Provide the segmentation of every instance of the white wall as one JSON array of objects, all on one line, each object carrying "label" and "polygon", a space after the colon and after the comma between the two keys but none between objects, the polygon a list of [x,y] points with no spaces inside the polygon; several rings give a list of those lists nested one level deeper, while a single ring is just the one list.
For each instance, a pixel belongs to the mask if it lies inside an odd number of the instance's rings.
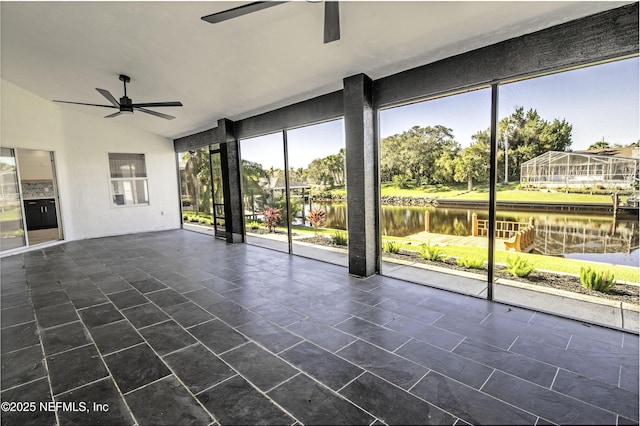
[{"label": "white wall", "polygon": [[[36,149],[54,151],[60,201],[59,210],[61,214],[65,239],[74,240],[130,233],[172,229],[181,227],[175,157],[172,140],[121,124],[116,121],[97,118],[68,108],[64,108],[2,80],[1,85],[1,142],[2,147]],[[112,207],[110,202],[108,152],[144,153],[146,158],[149,188],[150,206]]]}]

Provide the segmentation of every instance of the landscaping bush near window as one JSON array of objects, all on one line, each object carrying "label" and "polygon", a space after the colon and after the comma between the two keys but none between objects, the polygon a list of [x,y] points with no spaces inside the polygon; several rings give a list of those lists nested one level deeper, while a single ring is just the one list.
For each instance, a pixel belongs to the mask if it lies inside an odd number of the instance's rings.
[{"label": "landscaping bush near window", "polygon": [[270,232],[275,232],[275,229],[278,225],[282,217],[281,212],[280,214],[280,209],[269,206],[265,206],[263,213],[264,217],[264,222],[267,226]]},{"label": "landscaping bush near window", "polygon": [[580,280],[581,284],[585,289],[603,292],[609,292],[616,284],[614,275],[608,271],[597,271],[590,268],[592,267],[581,267],[580,272]]},{"label": "landscaping bush near window", "polygon": [[423,259],[433,261],[441,261],[446,257],[440,248],[436,246],[431,246],[430,242],[425,244],[421,244],[418,248],[418,252]]},{"label": "landscaping bush near window", "polygon": [[534,271],[534,264],[525,258],[520,256],[515,256],[509,255],[506,260],[507,266],[507,271],[514,276],[521,277],[527,277],[530,273]]},{"label": "landscaping bush near window", "polygon": [[483,269],[484,265],[485,259],[480,257],[474,258],[462,257],[460,257],[456,259],[456,264],[459,266],[474,269]]},{"label": "landscaping bush near window", "polygon": [[260,222],[256,221],[250,221],[248,222],[247,223],[247,227],[252,230],[256,230],[260,228],[261,225]]},{"label": "landscaping bush near window", "polygon": [[324,225],[326,220],[326,212],[323,208],[313,207],[309,212],[306,217],[310,222],[317,236],[319,227]]},{"label": "landscaping bush near window", "polygon": [[333,241],[336,245],[342,246],[346,246],[348,241],[348,237],[346,232],[342,231],[335,231],[332,237]]},{"label": "landscaping bush near window", "polygon": [[397,254],[400,250],[402,246],[402,243],[395,241],[383,241],[382,246],[382,248],[383,252],[388,253]]}]

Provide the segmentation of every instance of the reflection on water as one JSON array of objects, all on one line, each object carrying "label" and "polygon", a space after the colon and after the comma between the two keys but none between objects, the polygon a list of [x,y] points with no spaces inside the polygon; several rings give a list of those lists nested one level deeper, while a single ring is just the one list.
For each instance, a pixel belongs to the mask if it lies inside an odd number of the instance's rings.
[{"label": "reflection on water", "polygon": [[[528,222],[529,217],[534,217],[536,224],[535,250],[541,254],[639,267],[639,227],[637,217],[618,217],[615,221],[612,216],[581,216],[570,214],[555,214],[532,212],[504,212],[498,211],[496,220],[501,221]],[[473,213],[477,214],[479,219],[488,219],[488,211],[446,208],[382,206],[381,213],[381,232],[383,236],[404,237],[424,231],[428,213],[429,232],[450,235],[471,235]],[[327,211],[327,227],[338,229],[346,229],[346,204],[322,204]]]}]

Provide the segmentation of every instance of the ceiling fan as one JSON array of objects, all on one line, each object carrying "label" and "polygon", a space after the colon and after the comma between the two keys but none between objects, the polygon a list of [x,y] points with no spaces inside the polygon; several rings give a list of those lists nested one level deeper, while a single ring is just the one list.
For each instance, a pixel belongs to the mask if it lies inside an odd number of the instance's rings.
[{"label": "ceiling fan", "polygon": [[130,82],[130,77],[125,75],[120,75],[118,80],[123,81],[124,87],[124,96],[120,98],[120,103],[112,96],[110,92],[104,89],[96,88],[96,90],[106,98],[112,105],[105,105],[84,103],[55,100],[53,102],[102,107],[120,109],[115,113],[104,117],[106,118],[111,118],[123,114],[132,114],[135,110],[166,119],[170,120],[176,118],[173,116],[146,109],[146,107],[179,107],[183,106],[181,102],[164,102],[138,103],[134,104],[131,99],[127,95],[126,88],[126,84]]},{"label": "ceiling fan", "polygon": [[[201,19],[207,22],[214,24],[261,10],[287,2],[283,1],[259,1],[202,17]],[[326,44],[340,39],[339,5],[338,1],[328,1],[324,0],[324,43]]]}]

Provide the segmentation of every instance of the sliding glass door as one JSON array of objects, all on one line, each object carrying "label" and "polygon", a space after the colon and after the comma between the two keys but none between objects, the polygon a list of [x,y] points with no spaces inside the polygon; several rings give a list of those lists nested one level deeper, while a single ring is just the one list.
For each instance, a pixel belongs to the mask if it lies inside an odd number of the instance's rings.
[{"label": "sliding glass door", "polygon": [[25,231],[25,226],[22,211],[19,182],[15,153],[14,149],[6,148],[0,148],[0,251],[4,251],[26,246]]}]

